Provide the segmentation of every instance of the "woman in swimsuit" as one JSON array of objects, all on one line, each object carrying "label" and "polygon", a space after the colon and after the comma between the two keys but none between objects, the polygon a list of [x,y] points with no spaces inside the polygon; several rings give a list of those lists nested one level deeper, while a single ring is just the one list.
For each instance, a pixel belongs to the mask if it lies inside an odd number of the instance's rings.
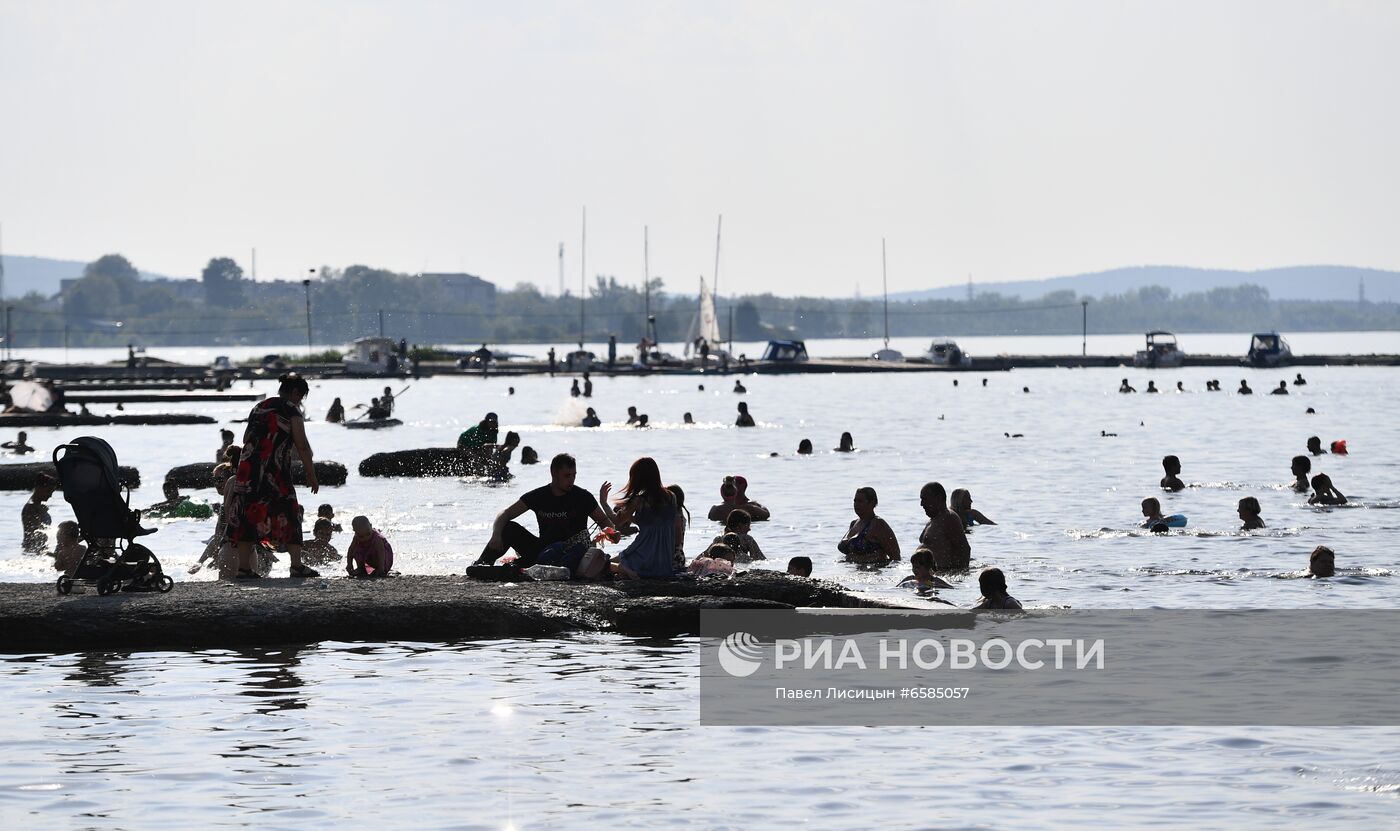
[{"label": "woman in swimsuit", "polygon": [[836,547],[851,562],[882,565],[900,558],[900,550],[896,537],[887,522],[875,514],[878,498],[874,488],[863,487],[856,490],[853,500],[853,508],[858,518],[851,522],[847,533]]}]

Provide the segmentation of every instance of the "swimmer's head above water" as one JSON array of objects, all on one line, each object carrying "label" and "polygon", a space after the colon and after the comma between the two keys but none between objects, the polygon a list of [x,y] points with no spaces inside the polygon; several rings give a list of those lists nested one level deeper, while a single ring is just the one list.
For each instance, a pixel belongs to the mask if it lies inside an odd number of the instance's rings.
[{"label": "swimmer's head above water", "polygon": [[1335,554],[1332,549],[1325,546],[1317,546],[1310,555],[1309,566],[1309,575],[1316,577],[1330,577],[1335,575]]},{"label": "swimmer's head above water", "polygon": [[810,439],[805,439],[800,440],[797,451],[798,455],[811,455],[813,452],[813,446]]}]

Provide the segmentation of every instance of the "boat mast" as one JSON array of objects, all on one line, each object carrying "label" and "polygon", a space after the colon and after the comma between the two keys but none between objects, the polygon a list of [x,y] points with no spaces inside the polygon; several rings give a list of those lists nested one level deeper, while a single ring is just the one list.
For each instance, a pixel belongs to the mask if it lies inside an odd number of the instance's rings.
[{"label": "boat mast", "polygon": [[[717,221],[715,263],[713,277],[712,299],[717,309],[718,299],[718,279],[720,259],[722,224],[722,214],[720,214]],[[730,332],[731,338],[730,346],[732,349],[732,331]]]},{"label": "boat mast", "polygon": [[647,226],[644,226],[644,299],[645,307],[644,322],[644,339],[649,338],[650,321],[649,266],[649,230]]},{"label": "boat mast", "polygon": [[888,302],[887,275],[887,264],[885,238],[882,238],[882,286],[884,297],[884,348],[889,349]]},{"label": "boat mast", "polygon": [[582,212],[581,272],[580,323],[579,350],[583,350],[586,328],[586,296],[587,292],[586,285],[586,206],[584,206]]}]

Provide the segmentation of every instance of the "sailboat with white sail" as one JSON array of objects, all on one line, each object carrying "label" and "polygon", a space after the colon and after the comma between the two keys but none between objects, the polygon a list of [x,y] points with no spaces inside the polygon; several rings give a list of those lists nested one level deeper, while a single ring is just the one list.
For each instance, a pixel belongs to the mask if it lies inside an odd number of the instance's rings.
[{"label": "sailboat with white sail", "polygon": [[889,347],[889,318],[887,276],[887,262],[885,241],[882,237],[882,285],[884,300],[884,348],[875,352],[872,356],[874,360],[889,362],[904,362],[905,358],[902,353]]},{"label": "sailboat with white sail", "polygon": [[[699,278],[699,303],[688,329],[683,353],[689,357],[693,351],[698,354],[703,351],[707,354],[718,356],[721,351],[722,341],[713,294],[712,294],[703,276]],[[702,350],[702,344],[707,346],[708,350]]]}]

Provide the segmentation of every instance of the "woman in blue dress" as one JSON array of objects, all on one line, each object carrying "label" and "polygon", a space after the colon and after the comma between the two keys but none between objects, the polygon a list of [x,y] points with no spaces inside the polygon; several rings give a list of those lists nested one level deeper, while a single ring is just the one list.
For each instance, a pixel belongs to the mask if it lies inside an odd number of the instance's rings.
[{"label": "woman in blue dress", "polygon": [[637,525],[638,532],[628,547],[621,552],[615,564],[618,576],[628,579],[669,578],[674,576],[674,557],[677,535],[677,525],[683,522],[678,510],[675,496],[663,486],[658,466],[652,457],[642,457],[634,462],[629,471],[628,483],[618,498],[617,522],[619,527],[631,524]]}]

